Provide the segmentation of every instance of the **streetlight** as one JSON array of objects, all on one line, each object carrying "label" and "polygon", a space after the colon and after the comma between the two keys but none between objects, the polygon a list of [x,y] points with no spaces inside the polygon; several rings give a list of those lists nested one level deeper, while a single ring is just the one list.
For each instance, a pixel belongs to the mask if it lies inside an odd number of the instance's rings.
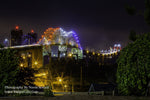
[{"label": "streetlight", "polygon": [[31,54],[28,54],[29,59],[31,56]]},{"label": "streetlight", "polygon": [[24,59],[27,57],[23,56],[23,60]]},{"label": "streetlight", "polygon": [[36,65],[39,63],[36,61],[33,63]]},{"label": "streetlight", "polygon": [[64,92],[67,92],[67,85],[64,85]]},{"label": "streetlight", "polygon": [[46,76],[46,73],[38,73],[40,74],[35,74],[35,76]]},{"label": "streetlight", "polygon": [[62,82],[62,79],[60,78],[57,80],[60,82]]},{"label": "streetlight", "polygon": [[21,62],[20,66],[23,67],[23,64]]},{"label": "streetlight", "polygon": [[60,77],[58,77],[56,78],[59,83],[62,83],[63,79]]},{"label": "streetlight", "polygon": [[68,85],[64,85],[65,89],[67,86]]},{"label": "streetlight", "polygon": [[69,53],[68,56],[71,57],[72,57],[72,53]]}]

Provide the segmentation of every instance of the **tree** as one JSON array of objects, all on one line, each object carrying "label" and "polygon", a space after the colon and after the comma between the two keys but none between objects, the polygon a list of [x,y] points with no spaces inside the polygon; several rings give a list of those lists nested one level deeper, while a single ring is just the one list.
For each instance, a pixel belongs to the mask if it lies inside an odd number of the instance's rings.
[{"label": "tree", "polygon": [[117,80],[119,93],[125,95],[145,95],[148,84],[150,80],[150,45],[150,33],[146,33],[148,34],[138,35],[137,40],[132,43],[130,43],[122,50],[120,55],[117,61],[118,65],[117,74]]},{"label": "tree", "polygon": [[0,53],[0,95],[4,95],[4,87],[7,86],[15,86],[17,78],[14,77],[16,76],[18,71],[19,71],[19,66],[18,68],[19,64],[19,59],[17,55],[16,56],[16,51],[8,49],[5,49],[1,48]]}]

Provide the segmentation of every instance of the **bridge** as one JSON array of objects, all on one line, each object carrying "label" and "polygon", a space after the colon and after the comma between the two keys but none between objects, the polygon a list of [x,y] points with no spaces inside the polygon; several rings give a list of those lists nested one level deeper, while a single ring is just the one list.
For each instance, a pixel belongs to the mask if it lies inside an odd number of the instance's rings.
[{"label": "bridge", "polygon": [[[50,52],[51,54],[51,56],[54,57],[66,57],[64,56],[69,55],[72,56],[73,54],[75,58],[77,54],[80,60],[81,59],[83,58],[83,50],[81,46],[79,41],[79,37],[77,35],[74,31],[68,31],[70,32],[65,31],[61,28],[49,28],[45,30],[45,31],[41,37],[38,41],[37,43],[33,43],[30,41],[34,41],[32,35],[37,37],[33,30],[30,31],[32,32],[27,34],[29,35],[23,35],[22,40],[23,38],[22,45],[16,46],[12,46],[9,48],[23,48],[27,47],[40,46],[40,44],[43,48],[43,56],[49,55]],[[106,56],[115,54],[121,50],[121,45],[119,44],[115,44],[113,48],[111,48],[108,50],[100,50],[96,52],[95,51],[91,51],[87,49],[87,53],[89,52],[93,52],[93,55],[97,54],[98,55]],[[7,42],[9,41],[5,39],[5,42]],[[18,30],[17,28],[16,30]],[[6,46],[5,48],[7,48]]]}]

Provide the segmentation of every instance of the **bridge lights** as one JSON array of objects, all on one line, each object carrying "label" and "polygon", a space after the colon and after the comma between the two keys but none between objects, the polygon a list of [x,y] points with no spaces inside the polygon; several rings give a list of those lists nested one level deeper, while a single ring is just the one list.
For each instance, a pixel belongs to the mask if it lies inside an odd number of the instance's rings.
[{"label": "bridge lights", "polygon": [[86,53],[88,54],[89,52],[87,49]]},{"label": "bridge lights", "polygon": [[116,51],[120,51],[121,49],[121,44],[115,44],[114,47],[115,52]]},{"label": "bridge lights", "polygon": [[117,44],[115,44],[114,47],[117,47]]},{"label": "bridge lights", "polygon": [[81,48],[81,46],[79,40],[79,39],[76,33],[72,31],[67,32],[65,31],[61,28],[50,28],[46,29],[46,30],[42,36],[42,37],[38,42],[38,43],[43,44],[47,44],[46,40],[47,41],[49,42],[47,43],[54,44],[55,46],[56,43],[63,44],[67,44],[68,46],[68,44],[72,46],[76,46],[77,48]]},{"label": "bridge lights", "polygon": [[95,55],[95,52],[91,53],[94,55]]}]

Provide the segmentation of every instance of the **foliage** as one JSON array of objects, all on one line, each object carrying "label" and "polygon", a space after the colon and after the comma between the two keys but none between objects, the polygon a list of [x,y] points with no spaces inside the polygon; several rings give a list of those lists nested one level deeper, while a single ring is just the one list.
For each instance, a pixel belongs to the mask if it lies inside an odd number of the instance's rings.
[{"label": "foliage", "polygon": [[7,86],[15,86],[17,79],[18,78],[15,78],[16,75],[19,70],[18,65],[19,67],[19,59],[17,55],[16,56],[16,51],[8,49],[7,50],[3,49],[5,50],[0,50],[0,82],[1,80],[0,85],[0,94],[1,96],[4,95],[4,87]]},{"label": "foliage", "polygon": [[117,76],[118,89],[120,94],[127,95],[142,95],[146,94],[146,90],[149,82],[150,80],[150,50],[150,33],[146,33],[148,34],[139,35],[135,42],[129,44],[122,50],[117,62],[118,63]]}]

